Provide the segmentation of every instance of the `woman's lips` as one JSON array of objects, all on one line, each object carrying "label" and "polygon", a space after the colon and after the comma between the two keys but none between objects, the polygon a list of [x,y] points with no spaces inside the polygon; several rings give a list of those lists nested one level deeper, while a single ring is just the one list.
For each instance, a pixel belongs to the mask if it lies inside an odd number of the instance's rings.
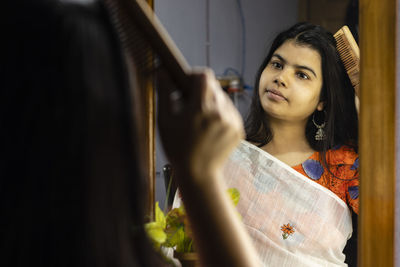
[{"label": "woman's lips", "polygon": [[267,94],[267,97],[272,100],[279,101],[287,101],[287,100],[278,90],[272,89],[268,89],[266,90]]}]

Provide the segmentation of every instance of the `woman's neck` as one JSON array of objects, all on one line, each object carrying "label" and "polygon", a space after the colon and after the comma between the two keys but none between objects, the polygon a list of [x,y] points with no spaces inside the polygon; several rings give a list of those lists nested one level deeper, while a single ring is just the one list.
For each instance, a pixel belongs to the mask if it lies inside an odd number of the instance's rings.
[{"label": "woman's neck", "polygon": [[306,138],[305,133],[305,128],[306,122],[297,123],[291,122],[274,121],[270,121],[270,126],[273,133],[273,139],[269,143],[262,147],[262,149],[282,161],[291,166],[297,165],[303,162],[315,152],[310,146]]}]

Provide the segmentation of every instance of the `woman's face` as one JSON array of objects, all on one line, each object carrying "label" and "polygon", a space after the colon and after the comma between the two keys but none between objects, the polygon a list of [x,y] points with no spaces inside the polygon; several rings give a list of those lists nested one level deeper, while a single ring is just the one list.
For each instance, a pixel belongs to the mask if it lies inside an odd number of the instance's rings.
[{"label": "woman's face", "polygon": [[297,44],[292,40],[288,40],[281,45],[274,53],[270,61],[262,73],[259,84],[259,94],[262,107],[269,117],[280,120],[304,122],[316,109],[323,110],[323,102],[319,101],[321,89],[323,83],[320,54],[315,50],[306,46]]}]

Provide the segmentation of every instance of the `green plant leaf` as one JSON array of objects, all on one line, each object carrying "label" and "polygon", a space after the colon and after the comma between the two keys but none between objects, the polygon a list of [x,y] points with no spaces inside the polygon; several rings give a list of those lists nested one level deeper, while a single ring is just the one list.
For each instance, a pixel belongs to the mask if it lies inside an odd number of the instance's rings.
[{"label": "green plant leaf", "polygon": [[171,247],[177,246],[181,247],[185,236],[184,230],[185,228],[184,222],[185,224],[185,219],[186,215],[182,205],[181,207],[172,209],[172,210],[167,213],[166,220],[166,226],[167,224],[166,231],[167,237],[166,246]]},{"label": "green plant leaf", "polygon": [[189,238],[187,238],[186,241],[187,241],[186,244],[184,253],[185,252],[193,252],[194,250],[193,244],[193,240]]},{"label": "green plant leaf", "polygon": [[184,241],[185,237],[184,228],[182,224],[181,226],[173,227],[168,227],[166,231],[167,238],[165,244],[163,244],[167,247],[174,247],[176,246],[180,248],[182,245]]},{"label": "green plant leaf", "polygon": [[164,228],[160,222],[151,222],[145,224],[145,229],[148,235],[152,241],[158,245],[162,245],[166,240],[167,239],[167,235],[164,231]]},{"label": "green plant leaf", "polygon": [[185,223],[185,219],[186,215],[183,206],[177,208],[175,208],[168,212],[166,218],[166,223],[168,227],[178,227],[184,224]]},{"label": "green plant leaf", "polygon": [[240,192],[235,188],[230,188],[227,190],[229,195],[235,206],[237,205],[240,199]]},{"label": "green plant leaf", "polygon": [[155,222],[161,223],[160,224],[163,229],[165,229],[166,225],[166,220],[165,216],[163,212],[160,208],[159,206],[159,202],[157,200],[155,207]]},{"label": "green plant leaf", "polygon": [[188,252],[192,252],[192,244],[193,240],[186,235],[184,229],[183,232],[183,237],[177,245],[176,247],[176,251],[179,252],[183,253]]}]

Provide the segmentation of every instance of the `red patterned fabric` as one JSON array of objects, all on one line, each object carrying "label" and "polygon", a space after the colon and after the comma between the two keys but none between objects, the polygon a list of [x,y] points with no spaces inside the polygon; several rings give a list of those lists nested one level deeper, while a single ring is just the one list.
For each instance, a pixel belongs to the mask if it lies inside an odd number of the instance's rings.
[{"label": "red patterned fabric", "polygon": [[297,171],[314,181],[334,192],[339,197],[357,214],[359,209],[359,187],[358,154],[351,148],[347,146],[341,146],[341,148],[329,150],[326,156],[330,169],[329,172],[320,159],[320,152],[316,152],[303,163],[293,167]]}]

